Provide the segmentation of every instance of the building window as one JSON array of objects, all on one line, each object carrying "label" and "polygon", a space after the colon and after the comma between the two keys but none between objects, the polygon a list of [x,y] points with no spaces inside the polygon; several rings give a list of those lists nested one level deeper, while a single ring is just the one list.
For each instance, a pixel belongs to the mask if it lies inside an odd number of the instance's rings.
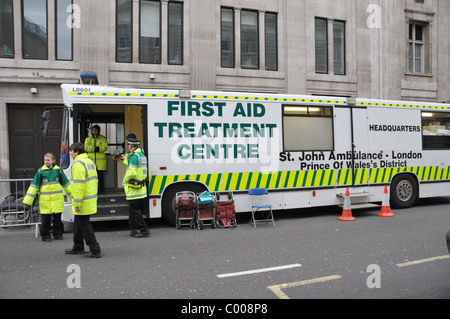
[{"label": "building window", "polygon": [[423,149],[427,150],[450,149],[450,113],[428,112],[422,112],[423,141]]},{"label": "building window", "polygon": [[133,0],[117,0],[116,5],[116,61],[121,62],[132,63],[132,26],[133,22],[132,15],[133,11],[132,8]]},{"label": "building window", "polygon": [[425,34],[424,32],[425,26],[420,24],[414,23],[410,23],[409,26],[409,71],[415,73],[425,73],[425,62],[424,64],[425,58]]},{"label": "building window", "polygon": [[22,28],[23,32],[22,36],[23,56],[24,59],[35,59],[44,60],[48,59],[47,30],[47,0],[22,0]]},{"label": "building window", "polygon": [[293,106],[283,106],[283,146],[285,151],[332,151],[334,147],[333,126],[333,118],[332,107],[302,106]]},{"label": "building window", "polygon": [[68,22],[71,17],[72,11],[67,9],[73,4],[73,0],[56,0],[55,4],[56,6],[56,24],[55,28],[56,32],[56,60],[65,60],[69,61],[73,59],[73,52],[72,48],[73,44],[72,40],[73,36],[72,28],[70,24],[68,26]]},{"label": "building window", "polygon": [[168,63],[175,65],[183,65],[183,3],[177,2],[169,2],[168,9]]},{"label": "building window", "polygon": [[160,2],[158,1],[141,0],[140,3],[140,51],[140,63],[161,64],[161,53],[160,18]]},{"label": "building window", "polygon": [[247,69],[259,69],[259,45],[258,12],[252,11],[242,10],[241,13],[241,64],[242,68]]},{"label": "building window", "polygon": [[230,8],[221,8],[221,67],[226,68],[235,68],[235,58],[234,27],[234,10]]},{"label": "building window", "polygon": [[237,10],[238,14],[237,16],[240,24],[240,46],[238,45],[240,52],[236,52],[235,33],[235,19],[236,13],[233,8],[221,7],[221,36],[220,40],[221,56],[221,68],[234,68],[236,63],[235,58],[235,54],[240,54],[240,64],[242,69],[251,69],[255,70],[260,68],[260,49],[264,52],[265,59],[263,64],[266,71],[278,71],[278,34],[277,13],[270,12],[264,13],[264,21],[262,21],[263,26],[260,31],[259,22],[263,14],[255,10],[249,10],[245,9]]},{"label": "building window", "polygon": [[[328,29],[329,20],[325,18],[315,18],[315,67],[316,73],[323,74],[329,74],[328,51],[329,38]],[[333,39],[333,66],[335,75],[346,75],[345,36],[345,22],[336,20],[333,23]]]},{"label": "building window", "polygon": [[265,58],[266,70],[277,71],[278,67],[277,44],[277,13],[266,13],[265,16]]},{"label": "building window", "polygon": [[334,21],[333,26],[333,47],[334,53],[333,51],[334,59],[334,74],[339,75],[346,75],[345,48],[345,22],[341,21]]},{"label": "building window", "polygon": [[328,24],[327,19],[319,18],[315,18],[315,69],[317,73],[328,74],[328,35],[327,28]]},{"label": "building window", "polygon": [[0,58],[14,58],[14,39],[13,16],[13,9],[12,0],[2,0],[0,3]]}]

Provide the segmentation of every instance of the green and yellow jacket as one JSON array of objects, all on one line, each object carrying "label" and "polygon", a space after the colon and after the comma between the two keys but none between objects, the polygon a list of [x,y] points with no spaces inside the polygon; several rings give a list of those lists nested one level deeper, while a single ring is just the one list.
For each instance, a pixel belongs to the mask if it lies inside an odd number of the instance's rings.
[{"label": "green and yellow jacket", "polygon": [[[107,170],[107,159],[105,153],[108,147],[108,143],[106,138],[102,135],[98,135],[97,137],[90,135],[85,141],[85,149],[87,153],[89,158],[94,162],[98,170],[103,171]],[[94,152],[96,147],[98,147],[98,152]]]},{"label": "green and yellow jacket", "polygon": [[39,208],[41,214],[46,214],[61,213],[64,209],[64,205],[63,186],[67,195],[71,198],[71,185],[61,168],[56,165],[50,168],[44,165],[36,173],[23,201],[24,204],[31,205],[36,197],[38,190],[40,194],[39,199]]},{"label": "green and yellow jacket", "polygon": [[[97,171],[93,162],[89,158],[87,154],[83,153],[75,157],[73,163],[71,171],[71,177],[72,183],[71,187],[72,193],[72,213],[75,215],[91,215],[97,212],[98,181]],[[82,211],[76,212],[75,207],[80,207]]]},{"label": "green and yellow jacket", "polygon": [[[126,200],[131,200],[143,198],[147,197],[147,187],[145,181],[148,177],[147,168],[147,159],[142,148],[140,146],[132,152],[129,152],[123,162],[127,167],[126,173],[123,179],[124,190],[126,195]],[[133,184],[133,180],[134,181],[142,182],[139,184]]]}]

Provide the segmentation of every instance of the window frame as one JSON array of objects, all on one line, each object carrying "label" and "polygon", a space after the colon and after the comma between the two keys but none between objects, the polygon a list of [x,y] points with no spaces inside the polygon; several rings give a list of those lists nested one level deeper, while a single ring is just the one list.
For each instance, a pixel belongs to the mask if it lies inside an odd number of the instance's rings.
[{"label": "window frame", "polygon": [[[431,125],[424,125],[428,122],[436,121],[440,118],[447,118],[450,126],[450,112],[439,112],[432,110],[425,110],[421,112],[422,137],[422,150],[428,151],[429,150],[450,150],[450,135],[437,135],[425,134],[426,131],[431,133],[433,132],[426,129],[425,128]],[[439,118],[439,115],[447,115],[447,117],[443,116]],[[432,116],[425,116],[426,113]]]},{"label": "window frame", "polygon": [[[169,1],[168,5],[167,18],[167,64],[170,65],[183,65],[184,63],[184,4],[183,2],[175,1]],[[170,21],[171,23],[170,15],[171,5],[175,5],[174,4],[180,5],[181,7],[181,28],[180,33],[181,31],[180,44],[180,58],[179,62],[171,62],[171,58],[170,60],[171,54],[171,34],[170,36],[171,30],[171,26]]]},{"label": "window frame", "polygon": [[116,9],[115,20],[116,23],[115,28],[115,62],[118,63],[132,63],[133,61],[133,24],[134,20],[133,9],[133,0],[125,0],[130,2],[131,6],[130,7],[130,13],[131,19],[129,24],[130,28],[130,44],[129,48],[130,54],[129,53],[130,58],[126,60],[119,60],[119,53],[118,55],[120,41],[119,40],[119,34],[120,36],[119,27],[119,12],[118,8],[120,0],[116,0],[116,4],[115,9]]},{"label": "window frame", "polygon": [[[236,55],[235,22],[235,12],[234,8],[228,7],[221,7],[220,16],[220,37],[221,59],[221,68],[235,68],[236,64]],[[228,10],[231,11],[232,17],[232,33],[230,38],[231,46],[231,61],[230,65],[225,65],[224,62],[224,54],[223,41],[224,41],[223,37],[224,31],[223,20],[223,16],[224,10]]]},{"label": "window frame", "polygon": [[[329,72],[329,64],[328,59],[329,61],[328,39],[329,34],[328,29],[328,18],[316,17],[314,19],[314,31],[315,53],[315,73],[320,74],[328,74]],[[318,68],[319,63],[318,62],[318,41],[317,37],[318,27],[317,22],[320,21],[325,22],[325,37],[324,35],[325,43],[325,48],[324,53],[323,53],[325,57],[324,60],[325,65],[319,69]]]},{"label": "window frame", "polygon": [[14,24],[14,5],[13,0],[9,0],[9,3],[11,7],[11,25],[7,26],[11,28],[12,29],[8,32],[11,37],[12,43],[12,47],[8,49],[12,50],[12,51],[11,55],[7,56],[5,55],[4,57],[2,54],[3,48],[0,48],[0,58],[10,59],[14,59],[15,57],[15,49]]},{"label": "window frame", "polygon": [[[335,147],[335,143],[334,136],[335,138],[334,125],[334,106],[310,105],[301,105],[283,104],[281,109],[282,121],[282,134],[283,152],[321,152],[334,151]],[[322,118],[330,120],[331,128],[331,138],[330,136],[331,148],[309,149],[290,149],[286,148],[286,131],[285,118],[287,117],[317,118]],[[290,107],[307,108],[307,114],[286,114],[285,110]],[[311,114],[310,108],[317,108],[321,109],[323,114],[315,115],[317,114]],[[330,111],[327,115],[325,110]],[[305,136],[310,136],[309,134]]]},{"label": "window frame", "polygon": [[[73,61],[73,28],[70,28],[71,39],[70,40],[70,57],[69,59],[63,58],[58,58],[58,8],[58,4],[59,0],[55,0],[55,60],[60,61]],[[69,0],[71,5],[73,6],[73,0]]]},{"label": "window frame", "polygon": [[22,37],[22,58],[25,60],[40,60],[44,61],[49,59],[49,53],[48,46],[49,48],[48,37],[49,39],[48,30],[48,4],[46,0],[44,1],[45,3],[45,29],[46,27],[45,34],[45,57],[41,57],[43,58],[33,56],[31,57],[25,55],[28,53],[27,48],[25,36],[26,33],[24,32],[25,28],[25,8],[24,1],[26,0],[21,0],[21,15]]},{"label": "window frame", "polygon": [[[264,30],[265,52],[265,69],[268,71],[278,71],[278,14],[275,12],[265,12],[264,17]],[[268,63],[268,56],[269,58],[268,49],[269,45],[268,44],[268,20],[267,22],[268,16],[272,16],[275,18],[274,32],[275,52],[275,58],[274,56],[275,64],[274,62],[275,66],[274,68],[269,68],[268,65],[272,63]]]},{"label": "window frame", "polygon": [[[424,74],[426,69],[425,67],[426,61],[426,53],[425,49],[427,33],[426,32],[427,25],[423,23],[416,21],[409,21],[409,25],[408,46],[409,50],[408,55],[408,71],[412,73],[420,74]],[[416,30],[417,32],[417,26],[420,26],[422,29],[422,40],[417,40],[417,35]],[[421,50],[420,51],[421,57],[419,60],[416,55],[416,46],[420,46]],[[421,70],[419,71],[416,70],[416,62],[418,59],[421,63]],[[412,51],[410,50],[412,46]]]},{"label": "window frame", "polygon": [[[157,0],[139,0],[139,63],[142,64],[162,64],[162,10],[161,1]],[[142,7],[141,5],[143,1],[148,2],[154,2],[159,4],[159,62],[151,62],[143,61],[143,57],[142,56],[143,49],[141,44],[142,30]]]},{"label": "window frame", "polygon": [[[346,21],[340,20],[334,20],[333,23],[333,64],[334,74],[337,75],[341,75],[345,76],[346,74],[346,25]],[[335,28],[338,24],[342,24],[343,28],[343,38],[341,42],[340,50],[337,50],[336,42],[335,39],[336,39]],[[338,64],[336,57],[337,51],[343,51],[341,57],[342,61],[339,61],[342,63],[343,67],[343,72],[338,74],[336,65]]]},{"label": "window frame", "polygon": [[[251,70],[259,70],[260,68],[260,41],[259,37],[260,33],[259,16],[259,12],[257,10],[243,9],[241,10],[240,23],[240,33],[241,40],[240,38],[241,43],[240,47],[241,63],[241,67],[242,69]],[[256,66],[251,66],[253,65],[248,66],[243,64],[244,58],[244,51],[243,48],[248,42],[244,43],[243,24],[243,13],[251,13],[256,14],[256,37],[255,41],[256,53],[256,60],[257,58]],[[246,51],[245,51],[246,54],[248,52]]]}]

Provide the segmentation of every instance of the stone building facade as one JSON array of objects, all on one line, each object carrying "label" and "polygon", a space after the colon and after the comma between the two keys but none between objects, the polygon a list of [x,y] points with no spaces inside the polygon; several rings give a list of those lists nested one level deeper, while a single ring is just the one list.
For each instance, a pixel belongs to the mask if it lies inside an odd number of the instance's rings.
[{"label": "stone building facade", "polygon": [[[12,172],[11,160],[29,160],[30,172],[42,165],[40,152],[50,145],[39,135],[40,113],[44,106],[62,104],[61,83],[79,83],[81,71],[96,71],[100,85],[125,87],[282,93],[439,102],[450,100],[450,1],[444,0],[157,0],[2,0],[0,7],[0,137],[0,178],[21,178],[21,172]],[[36,146],[25,159],[20,156],[23,143]],[[30,173],[23,171],[23,177],[28,177]]]}]

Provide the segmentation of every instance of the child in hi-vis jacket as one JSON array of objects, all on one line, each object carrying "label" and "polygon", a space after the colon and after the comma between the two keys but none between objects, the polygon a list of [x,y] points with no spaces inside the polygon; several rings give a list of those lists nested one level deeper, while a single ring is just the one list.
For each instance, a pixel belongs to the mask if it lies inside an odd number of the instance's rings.
[{"label": "child in hi-vis jacket", "polygon": [[53,237],[58,240],[62,239],[63,227],[61,219],[61,215],[64,208],[63,186],[66,193],[71,200],[70,181],[65,175],[62,169],[55,164],[55,156],[51,153],[46,153],[44,156],[44,164],[36,173],[23,201],[24,204],[31,205],[36,197],[37,192],[39,191],[39,207],[42,220],[42,225],[40,231],[42,240],[47,242],[51,241],[51,236],[50,232],[52,217],[53,219]]}]

